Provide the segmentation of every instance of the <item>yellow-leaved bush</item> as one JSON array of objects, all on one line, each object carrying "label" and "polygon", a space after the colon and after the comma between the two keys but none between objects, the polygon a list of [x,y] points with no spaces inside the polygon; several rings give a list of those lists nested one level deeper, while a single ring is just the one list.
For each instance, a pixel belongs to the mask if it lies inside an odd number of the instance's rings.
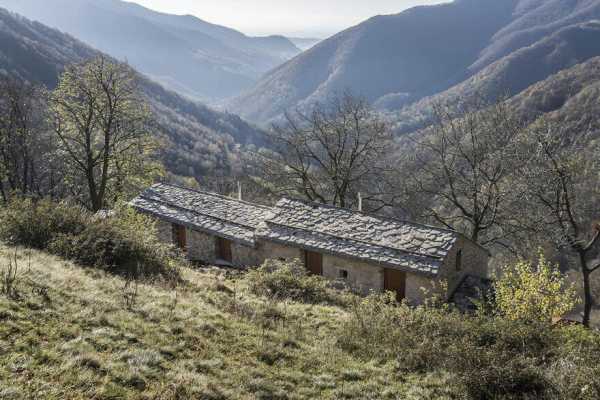
[{"label": "yellow-leaved bush", "polygon": [[495,292],[496,306],[500,314],[509,319],[516,320],[550,322],[555,318],[562,317],[571,311],[581,301],[573,284],[568,284],[565,278],[556,265],[550,264],[540,250],[538,262],[534,266],[531,262],[523,260],[507,270],[501,278],[495,282]]}]

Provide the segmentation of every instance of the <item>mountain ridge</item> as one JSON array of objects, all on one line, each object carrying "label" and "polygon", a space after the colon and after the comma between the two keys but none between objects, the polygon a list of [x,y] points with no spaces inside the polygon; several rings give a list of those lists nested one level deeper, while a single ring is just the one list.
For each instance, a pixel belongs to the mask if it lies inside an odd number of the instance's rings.
[{"label": "mountain ridge", "polygon": [[[206,106],[189,100],[168,90],[141,74],[138,74],[140,89],[150,105],[151,109],[156,117],[159,129],[157,135],[164,141],[161,152],[161,158],[168,171],[176,175],[199,178],[217,168],[223,171],[233,171],[238,163],[240,146],[262,143],[263,132],[234,115],[213,110]],[[63,33],[4,9],[0,8],[0,73],[38,84],[42,84],[51,89],[56,86],[60,74],[66,65],[85,61],[103,54],[69,35]]]},{"label": "mountain ridge", "polygon": [[[600,22],[588,22],[568,26],[554,33],[527,47],[522,48],[496,61],[461,83],[433,96],[426,97],[397,111],[388,112],[388,116],[394,123],[396,133],[402,133],[411,132],[427,125],[430,120],[433,105],[437,103],[450,104],[479,97],[485,97],[487,101],[494,101],[501,97],[511,97],[517,95],[533,85],[551,77],[561,71],[600,55]],[[395,108],[385,106],[380,100],[379,108]]]},{"label": "mountain ridge", "polygon": [[171,89],[177,90],[181,94],[206,102],[215,102],[234,95],[251,86],[264,73],[301,52],[292,42],[282,36],[260,37],[253,38],[229,28],[209,23],[193,16],[179,16],[156,12],[134,3],[128,3],[117,0],[55,0],[41,3],[37,0],[0,0],[0,6],[70,34],[79,39],[121,61],[126,61],[139,70]]},{"label": "mountain ridge", "polygon": [[[432,97],[441,96],[459,85],[468,86],[490,71],[490,66],[513,57],[519,57],[531,47],[540,49],[545,40],[565,33],[568,29],[600,19],[600,0],[455,0],[454,2],[430,6],[418,6],[398,14],[375,17],[335,35],[270,72],[253,88],[227,103],[229,110],[262,125],[279,119],[284,111],[296,109],[308,110],[317,103],[342,91],[349,91],[370,101],[377,107],[401,116],[419,107],[419,103]],[[513,61],[510,65],[519,65],[519,74],[513,73],[506,86],[513,86],[512,95],[529,85],[544,79],[557,71],[600,54],[600,50],[596,47],[587,55],[576,40],[566,40],[556,46],[555,61],[532,59],[531,66]],[[585,40],[592,42],[597,39],[595,34]]]},{"label": "mountain ridge", "polygon": [[[417,99],[444,89],[465,79],[467,69],[485,47],[493,34],[510,20],[513,9],[510,5],[517,0],[491,1],[460,0],[453,3],[415,7],[398,14],[373,17],[326,40],[270,72],[253,88],[228,103],[231,110],[255,122],[264,122],[276,117],[289,108],[308,107],[317,100],[348,89],[370,101],[374,101],[389,93],[404,93],[409,97]],[[437,37],[444,37],[445,41],[438,41]]]}]

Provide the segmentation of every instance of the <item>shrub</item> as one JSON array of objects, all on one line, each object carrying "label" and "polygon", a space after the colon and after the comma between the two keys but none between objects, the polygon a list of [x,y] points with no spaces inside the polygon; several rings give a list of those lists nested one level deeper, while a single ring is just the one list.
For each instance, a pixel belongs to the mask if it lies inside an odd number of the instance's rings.
[{"label": "shrub", "polygon": [[41,200],[36,203],[26,200],[19,202],[13,202],[0,211],[0,240],[15,245],[20,245],[42,249],[74,261],[84,266],[100,268],[109,272],[136,278],[161,275],[170,279],[177,279],[177,266],[183,262],[183,258],[170,246],[164,245],[158,240],[153,221],[149,218],[139,214],[127,207],[119,207],[113,216],[108,218],[100,218],[78,207],[63,203],[55,203],[49,200]]},{"label": "shrub", "polygon": [[314,304],[321,303],[341,305],[345,303],[345,294],[329,288],[327,280],[319,276],[309,275],[307,271],[297,262],[290,263],[276,260],[268,260],[260,267],[249,271],[246,277],[250,291],[257,295],[267,297],[278,300],[284,299]]},{"label": "shrub", "polygon": [[12,244],[21,245],[38,249],[46,249],[52,240],[59,235],[75,235],[83,231],[86,226],[91,223],[91,214],[80,207],[73,206],[64,202],[56,203],[49,200],[42,200],[35,202],[29,199],[14,198],[6,207],[0,209],[0,240]]},{"label": "shrub", "polygon": [[495,298],[498,311],[507,318],[515,320],[532,321],[539,321],[549,323],[556,317],[561,317],[573,309],[579,301],[574,285],[568,286],[565,278],[560,272],[557,266],[550,264],[540,251],[538,262],[536,268],[528,261],[521,261],[505,273],[495,284]]},{"label": "shrub", "polygon": [[[600,393],[593,374],[599,372],[598,361],[600,354],[600,336],[596,333],[576,334],[569,328],[552,328],[546,324],[481,315],[464,315],[452,310],[427,307],[410,308],[407,304],[398,304],[392,295],[386,294],[356,300],[350,308],[350,315],[340,327],[337,339],[340,348],[365,359],[397,363],[398,374],[415,373],[449,373],[454,375],[455,391],[464,394],[470,399],[548,398],[592,399]],[[593,350],[584,355],[580,354],[582,348]]]}]

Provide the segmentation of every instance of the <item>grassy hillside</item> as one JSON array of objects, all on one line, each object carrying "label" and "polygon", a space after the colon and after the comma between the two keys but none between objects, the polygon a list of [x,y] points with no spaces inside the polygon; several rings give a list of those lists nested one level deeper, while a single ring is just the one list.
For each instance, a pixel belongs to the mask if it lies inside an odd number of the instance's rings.
[{"label": "grassy hillside", "polygon": [[[5,399],[186,399],[190,398],[209,399],[398,398],[416,399],[433,398],[448,398],[443,376],[407,376],[397,379],[393,364],[366,363],[340,350],[334,332],[346,314],[341,308],[293,303],[276,303],[250,295],[240,281],[227,279],[222,273],[184,271],[185,285],[175,290],[157,285],[140,285],[136,305],[127,308],[123,280],[94,270],[86,270],[44,253],[19,250],[20,268],[17,301],[0,297],[0,398]],[[16,250],[3,247],[0,265],[7,263],[7,254]]]},{"label": "grassy hillside", "polygon": [[19,270],[15,297],[0,296],[0,399],[389,399],[595,399],[600,390],[597,380],[600,343],[596,334],[577,329],[541,329],[513,323],[466,317],[441,311],[412,310],[370,300],[355,304],[351,299],[342,307],[270,299],[254,295],[246,277],[217,270],[196,271],[187,269],[182,272],[184,283],[176,288],[158,283],[141,285],[127,287],[124,280],[93,269],[85,269],[45,253],[1,246],[0,265],[3,271],[12,256],[17,255]]}]

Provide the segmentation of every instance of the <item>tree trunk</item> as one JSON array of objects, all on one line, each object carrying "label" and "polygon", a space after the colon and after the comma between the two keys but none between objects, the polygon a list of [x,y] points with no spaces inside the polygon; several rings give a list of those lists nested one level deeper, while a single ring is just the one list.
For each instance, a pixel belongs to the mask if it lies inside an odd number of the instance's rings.
[{"label": "tree trunk", "polygon": [[588,268],[587,263],[584,252],[579,252],[580,259],[580,263],[582,274],[583,279],[584,299],[584,303],[583,324],[585,327],[589,327],[590,321],[590,317],[592,309],[593,303],[593,297],[591,292],[590,279],[590,272]]}]

